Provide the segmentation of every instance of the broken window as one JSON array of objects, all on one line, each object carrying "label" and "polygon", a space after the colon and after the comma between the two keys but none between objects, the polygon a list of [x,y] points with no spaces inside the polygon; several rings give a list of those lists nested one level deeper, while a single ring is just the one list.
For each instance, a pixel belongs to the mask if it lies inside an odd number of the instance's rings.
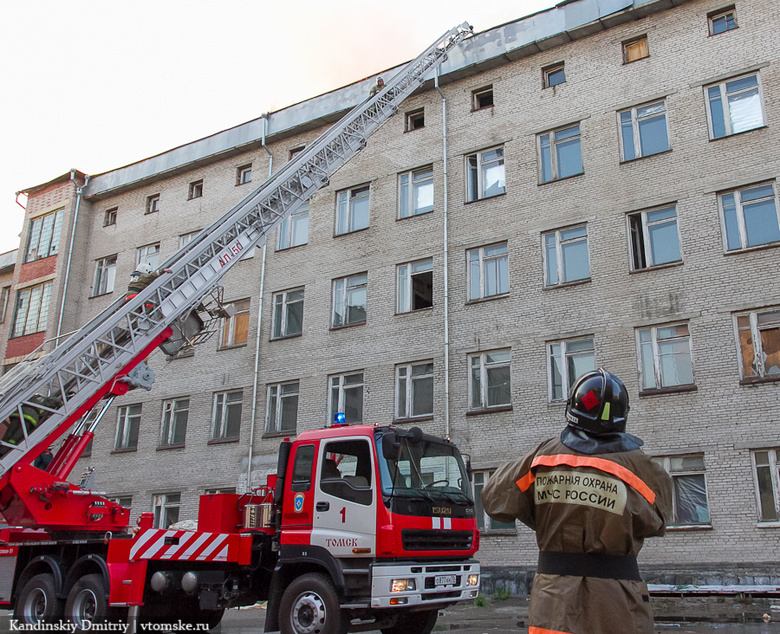
[{"label": "broken window", "polygon": [[687,323],[639,329],[638,334],[640,354],[640,385],[642,390],[649,390],[669,387],[693,385],[694,381],[692,369],[690,336]]},{"label": "broken window", "polygon": [[724,193],[719,195],[723,226],[725,247],[727,251],[739,250],[773,242],[780,241],[780,217],[778,213],[779,206],[773,182]]},{"label": "broken window", "polygon": [[780,309],[771,309],[764,311],[756,311],[736,316],[740,353],[740,363],[741,375],[743,379],[749,378],[772,377],[780,379]]},{"label": "broken window", "polygon": [[429,416],[433,414],[433,361],[427,361],[396,366],[396,419],[404,419],[422,416]]},{"label": "broken window", "polygon": [[672,476],[673,490],[673,516],[670,522],[670,526],[709,525],[710,521],[704,459],[703,454],[691,454],[693,455],[657,457],[652,459],[662,466]]},{"label": "broken window", "polygon": [[628,214],[632,270],[639,270],[671,262],[675,262],[681,260],[676,212],[675,205],[658,209],[637,212]]},{"label": "broken window", "polygon": [[595,369],[595,358],[594,341],[592,337],[560,341],[548,343],[549,373],[549,401],[564,401],[568,399],[569,391],[575,382],[582,374]]},{"label": "broken window", "polygon": [[424,260],[402,264],[397,267],[397,313],[404,313],[432,307],[432,291],[433,269],[432,257]]}]

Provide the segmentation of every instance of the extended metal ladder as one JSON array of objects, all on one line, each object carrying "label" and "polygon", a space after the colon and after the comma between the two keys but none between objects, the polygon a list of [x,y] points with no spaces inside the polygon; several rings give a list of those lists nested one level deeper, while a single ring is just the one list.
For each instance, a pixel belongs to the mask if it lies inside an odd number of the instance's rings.
[{"label": "extended metal ladder", "polygon": [[[329,182],[330,177],[365,145],[368,137],[397,110],[400,103],[422,85],[430,71],[443,62],[449,49],[471,34],[471,27],[465,23],[450,30],[392,78],[381,91],[352,110],[297,157],[163,264],[173,272],[163,275],[131,300],[119,299],[52,352],[29,364],[14,369],[0,380],[0,422],[17,412],[23,421],[22,406],[32,405],[49,413],[35,429],[23,428],[23,439],[16,445],[0,442],[0,478],[8,473],[12,466],[27,455],[31,459],[93,407],[97,400],[111,393],[120,393],[116,381],[149,387],[148,370],[138,364],[146,355],[175,331],[186,331],[188,318],[204,297],[215,288],[224,274],[252,247],[264,244],[269,233]],[[35,395],[52,397],[48,407],[41,406]],[[133,376],[132,369],[147,376]]]}]

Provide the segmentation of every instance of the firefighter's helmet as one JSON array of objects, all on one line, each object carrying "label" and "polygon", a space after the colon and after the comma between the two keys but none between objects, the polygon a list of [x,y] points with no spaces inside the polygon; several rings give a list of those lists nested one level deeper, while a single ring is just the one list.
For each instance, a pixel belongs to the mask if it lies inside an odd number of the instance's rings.
[{"label": "firefighter's helmet", "polygon": [[599,435],[614,432],[624,432],[629,409],[629,398],[623,382],[605,369],[601,368],[582,375],[572,387],[566,408],[566,419],[570,426],[594,435]]},{"label": "firefighter's helmet", "polygon": [[152,272],[152,266],[147,262],[141,262],[136,269],[138,273],[143,274],[148,274]]}]

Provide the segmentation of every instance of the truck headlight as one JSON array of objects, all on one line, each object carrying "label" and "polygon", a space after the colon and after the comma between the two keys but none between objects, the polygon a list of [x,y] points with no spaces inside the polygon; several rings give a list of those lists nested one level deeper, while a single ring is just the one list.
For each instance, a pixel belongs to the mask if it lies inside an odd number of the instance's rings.
[{"label": "truck headlight", "polygon": [[479,583],[479,574],[469,574],[467,582],[467,586],[477,586]]},{"label": "truck headlight", "polygon": [[415,580],[413,579],[392,579],[390,591],[394,593],[397,592],[413,591],[416,589]]}]

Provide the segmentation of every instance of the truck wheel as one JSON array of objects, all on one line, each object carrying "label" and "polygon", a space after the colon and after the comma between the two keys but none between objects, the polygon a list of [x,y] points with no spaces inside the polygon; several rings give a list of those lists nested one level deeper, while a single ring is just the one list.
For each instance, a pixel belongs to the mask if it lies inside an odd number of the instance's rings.
[{"label": "truck wheel", "polygon": [[90,630],[92,623],[101,623],[109,616],[108,599],[106,594],[102,574],[90,574],[82,577],[76,582],[69,593],[65,607],[65,617],[75,625],[76,631]]},{"label": "truck wheel", "polygon": [[336,590],[328,577],[318,573],[307,573],[292,581],[285,590],[280,603],[279,616],[281,634],[345,634],[349,626],[349,621],[341,610]]},{"label": "truck wheel", "polygon": [[24,586],[18,596],[13,616],[21,623],[32,625],[42,622],[53,622],[59,620],[63,613],[63,601],[56,596],[53,574],[44,573],[33,576]]},{"label": "truck wheel", "polygon": [[398,620],[394,626],[381,629],[382,634],[430,634],[435,626],[438,615],[438,610],[428,610],[426,611],[409,613],[399,616]]}]

